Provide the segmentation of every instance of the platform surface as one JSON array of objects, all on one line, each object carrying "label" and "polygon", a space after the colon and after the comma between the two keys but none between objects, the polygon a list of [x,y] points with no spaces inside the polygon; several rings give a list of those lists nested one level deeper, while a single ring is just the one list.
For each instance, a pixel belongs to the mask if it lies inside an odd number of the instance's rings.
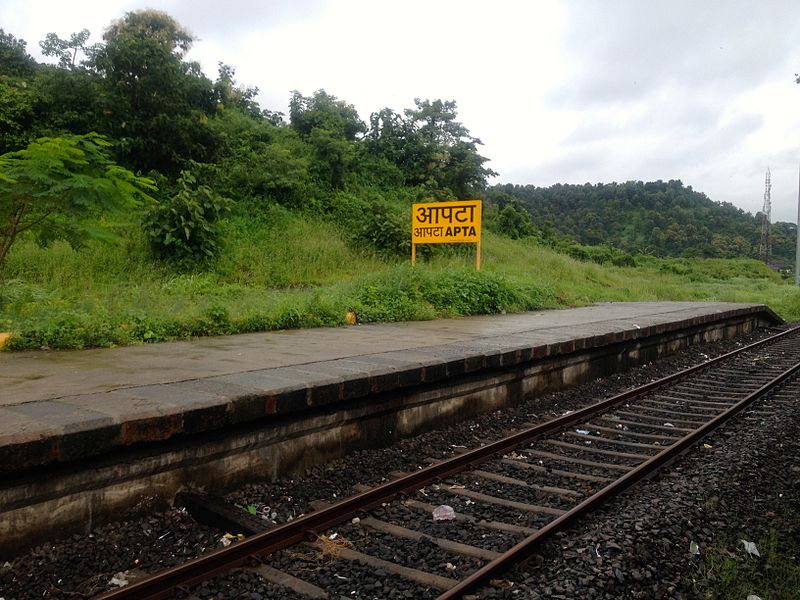
[{"label": "platform surface", "polygon": [[576,348],[587,348],[769,309],[759,305],[715,302],[652,302],[648,303],[611,303],[579,308],[429,321],[257,333],[109,349],[0,353],[0,459],[36,464],[78,458],[84,453],[93,454],[105,448],[200,431],[379,392],[432,381],[478,368],[505,365]]}]

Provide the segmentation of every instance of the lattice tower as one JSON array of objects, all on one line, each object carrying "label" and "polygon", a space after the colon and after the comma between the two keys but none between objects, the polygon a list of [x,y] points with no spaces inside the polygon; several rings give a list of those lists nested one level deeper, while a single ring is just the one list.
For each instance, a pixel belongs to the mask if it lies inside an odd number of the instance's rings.
[{"label": "lattice tower", "polygon": [[762,224],[759,248],[759,258],[767,263],[771,258],[771,241],[770,237],[771,219],[771,177],[769,167],[766,172],[765,183],[764,202],[762,212]]}]

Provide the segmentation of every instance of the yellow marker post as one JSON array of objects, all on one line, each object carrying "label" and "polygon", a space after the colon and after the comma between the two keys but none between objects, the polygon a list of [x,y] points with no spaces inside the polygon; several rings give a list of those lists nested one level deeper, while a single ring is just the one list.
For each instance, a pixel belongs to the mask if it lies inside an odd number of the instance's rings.
[{"label": "yellow marker post", "polygon": [[476,270],[480,271],[480,251],[482,204],[480,200],[470,200],[468,201],[418,203],[412,205],[412,265],[416,264],[416,244],[441,243],[476,243]]}]

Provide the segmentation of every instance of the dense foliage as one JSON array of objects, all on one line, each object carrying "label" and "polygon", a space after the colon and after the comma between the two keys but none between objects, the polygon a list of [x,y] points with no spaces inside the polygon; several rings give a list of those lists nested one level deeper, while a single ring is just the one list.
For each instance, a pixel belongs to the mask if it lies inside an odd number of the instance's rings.
[{"label": "dense foliage", "polygon": [[[515,198],[529,211],[535,224],[546,224],[562,234],[589,246],[610,245],[629,253],[677,257],[757,257],[763,216],[749,214],[729,203],[715,202],[678,180],[660,181],[652,182],[631,181],[623,183],[571,185],[559,184],[548,187],[500,185],[494,187],[489,194]],[[777,266],[791,265],[794,261],[796,225],[789,223],[775,223],[772,228],[772,259]]]},{"label": "dense foliage", "polygon": [[[87,29],[63,39],[51,32],[40,44],[43,53],[57,64],[39,64],[28,55],[25,42],[0,29],[0,155],[22,150],[44,135],[53,139],[96,132],[111,143],[111,157],[121,166],[157,181],[159,206],[146,212],[130,210],[128,225],[143,223],[156,258],[166,258],[184,269],[208,264],[221,248],[219,225],[226,214],[256,216],[272,203],[316,214],[327,214],[347,228],[349,237],[368,251],[389,253],[408,248],[397,239],[397,226],[413,200],[420,198],[448,199],[480,196],[493,173],[477,150],[481,142],[458,121],[455,101],[414,99],[414,106],[399,114],[388,108],[376,112],[366,124],[351,104],[319,89],[308,97],[296,90],[290,96],[288,120],[280,113],[262,109],[256,101],[257,88],[237,85],[234,67],[220,63],[216,81],[212,81],[186,55],[196,38],[165,12],[149,9],[130,12],[110,24],[99,43],[91,43]],[[374,227],[365,232],[344,214],[341,198],[352,198]],[[219,198],[230,198],[236,201],[218,203]]]},{"label": "dense foliage", "polygon": [[0,281],[4,264],[13,245],[20,236],[33,234],[42,246],[61,238],[78,247],[90,238],[112,238],[114,233],[103,224],[103,216],[133,210],[152,199],[147,192],[155,189],[152,180],[135,176],[132,172],[113,163],[107,158],[109,143],[95,133],[81,136],[69,135],[58,138],[42,138],[28,145],[26,149],[0,156]]}]

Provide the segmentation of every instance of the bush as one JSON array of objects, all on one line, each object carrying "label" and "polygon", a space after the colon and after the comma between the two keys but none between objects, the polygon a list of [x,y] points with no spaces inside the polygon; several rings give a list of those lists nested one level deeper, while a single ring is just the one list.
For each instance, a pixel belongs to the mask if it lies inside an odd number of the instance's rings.
[{"label": "bush", "polygon": [[384,203],[375,203],[364,214],[360,225],[355,234],[355,240],[358,245],[367,247],[384,256],[394,258],[399,257],[406,258],[410,256],[411,249],[410,230],[410,216],[397,207]]},{"label": "bush", "polygon": [[495,274],[480,272],[468,269],[440,273],[437,277],[430,280],[424,287],[425,298],[433,304],[440,313],[458,315],[497,314],[526,304],[524,297],[503,277]]},{"label": "bush", "polygon": [[219,249],[219,220],[230,211],[232,201],[217,194],[207,186],[197,184],[196,178],[189,171],[182,171],[178,181],[178,192],[149,211],[144,220],[144,228],[154,251],[160,258],[170,260],[184,266],[200,263],[214,257]]},{"label": "bush", "polygon": [[592,262],[603,265],[611,265],[621,267],[636,267],[636,261],[632,255],[619,249],[603,245],[595,246],[585,246],[572,242],[573,243],[559,244],[555,245],[557,249],[566,253],[575,259],[588,262]]}]

